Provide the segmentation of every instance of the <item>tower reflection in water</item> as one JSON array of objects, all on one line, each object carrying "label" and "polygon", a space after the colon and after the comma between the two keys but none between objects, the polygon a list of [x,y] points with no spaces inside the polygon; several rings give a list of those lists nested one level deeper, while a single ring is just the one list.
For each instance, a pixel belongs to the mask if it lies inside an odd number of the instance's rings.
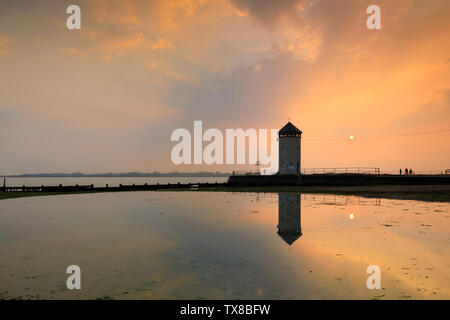
[{"label": "tower reflection in water", "polygon": [[293,244],[302,235],[301,228],[301,195],[292,193],[279,193],[278,208],[278,234],[289,246]]}]

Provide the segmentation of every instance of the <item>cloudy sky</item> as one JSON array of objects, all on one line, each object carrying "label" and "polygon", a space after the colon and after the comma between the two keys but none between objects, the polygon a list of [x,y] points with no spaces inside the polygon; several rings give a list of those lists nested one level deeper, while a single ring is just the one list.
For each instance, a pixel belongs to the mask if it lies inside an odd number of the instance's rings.
[{"label": "cloudy sky", "polygon": [[[87,0],[79,1],[21,0],[0,2],[0,174],[47,172],[169,171],[230,170],[225,166],[175,166],[170,159],[172,131],[177,128],[192,129],[194,120],[202,120],[204,128],[280,128],[289,119],[303,131],[302,164],[303,168],[322,167],[371,166],[391,170],[412,166],[416,171],[450,169],[450,2],[446,0],[406,0],[390,1],[343,0],[339,1],[311,0]],[[81,6],[82,30],[68,30],[66,9],[71,3]],[[381,6],[382,30],[368,30],[366,9],[371,3]]]}]

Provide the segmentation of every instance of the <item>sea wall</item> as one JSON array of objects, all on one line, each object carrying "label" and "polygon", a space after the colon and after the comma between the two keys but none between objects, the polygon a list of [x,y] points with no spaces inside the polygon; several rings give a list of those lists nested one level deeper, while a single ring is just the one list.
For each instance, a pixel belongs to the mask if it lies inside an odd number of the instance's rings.
[{"label": "sea wall", "polygon": [[289,186],[298,185],[299,181],[299,175],[262,175],[258,176],[254,175],[231,175],[228,180],[227,185],[234,186]]},{"label": "sea wall", "polygon": [[390,175],[351,174],[318,174],[314,175],[283,175],[261,176],[250,175],[246,176],[229,176],[228,185],[233,186],[355,186],[378,185],[450,185],[450,175],[414,175],[410,176]]}]

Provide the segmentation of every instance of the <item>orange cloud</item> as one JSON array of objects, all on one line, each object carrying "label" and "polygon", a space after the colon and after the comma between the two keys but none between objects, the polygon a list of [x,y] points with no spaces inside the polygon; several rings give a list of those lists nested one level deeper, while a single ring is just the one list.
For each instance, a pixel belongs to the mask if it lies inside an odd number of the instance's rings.
[{"label": "orange cloud", "polygon": [[88,58],[88,54],[78,49],[74,48],[66,48],[62,49],[63,52],[78,57],[80,59],[86,59]]},{"label": "orange cloud", "polygon": [[166,49],[171,50],[175,50],[176,47],[175,46],[170,40],[166,39],[161,39],[161,38],[159,39],[154,41],[150,41],[149,45],[148,46],[149,50],[153,51],[154,50]]},{"label": "orange cloud", "polygon": [[11,39],[4,35],[1,35],[0,33],[0,57],[4,57],[8,56],[8,46],[11,42]]},{"label": "orange cloud", "polygon": [[167,77],[177,81],[180,82],[188,84],[197,85],[198,85],[198,82],[183,75],[179,73],[175,72],[168,72],[167,75]]},{"label": "orange cloud", "polygon": [[115,56],[121,56],[126,54],[145,45],[147,41],[145,35],[141,32],[133,34],[122,37],[110,38],[102,45],[101,49],[107,57],[113,58]]}]

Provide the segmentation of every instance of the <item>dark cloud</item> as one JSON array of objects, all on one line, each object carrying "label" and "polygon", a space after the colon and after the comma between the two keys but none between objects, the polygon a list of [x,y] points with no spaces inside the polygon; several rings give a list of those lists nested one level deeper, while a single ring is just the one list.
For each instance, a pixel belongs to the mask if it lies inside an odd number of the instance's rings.
[{"label": "dark cloud", "polygon": [[293,18],[297,17],[299,20],[301,19],[298,10],[296,10],[296,7],[301,4],[310,2],[306,0],[238,0],[231,0],[231,1],[237,9],[244,11],[248,13],[253,17],[261,21],[266,27],[271,27],[278,22],[280,18],[288,16]]}]

